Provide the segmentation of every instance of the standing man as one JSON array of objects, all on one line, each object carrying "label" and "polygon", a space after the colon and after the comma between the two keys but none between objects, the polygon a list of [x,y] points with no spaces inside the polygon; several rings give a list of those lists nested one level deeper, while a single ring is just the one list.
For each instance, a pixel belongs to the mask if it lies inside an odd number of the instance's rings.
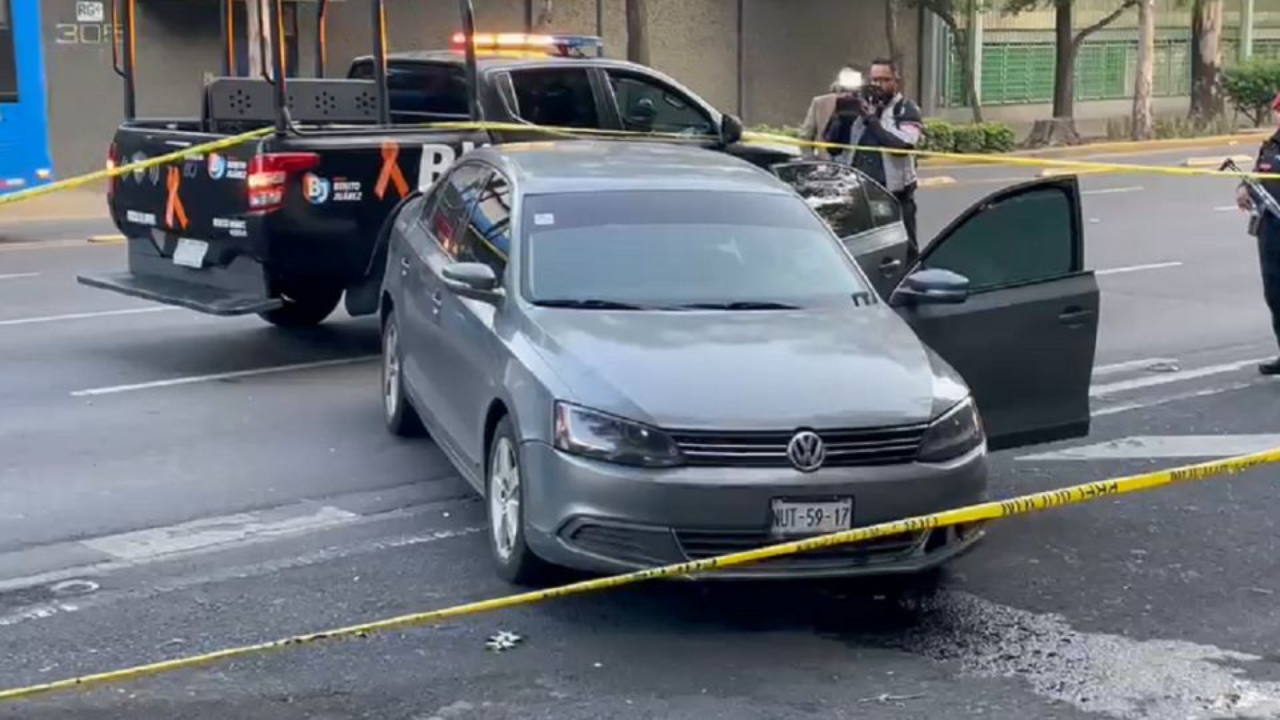
[{"label": "standing man", "polygon": [[916,236],[916,158],[912,155],[884,152],[874,148],[915,150],[922,137],[923,123],[919,107],[901,94],[899,72],[891,59],[876,59],[870,67],[869,85],[859,94],[841,97],[837,102],[836,112],[825,133],[825,141],[860,147],[850,156],[850,151],[831,151],[838,157],[881,184],[898,199],[910,241],[912,260],[919,251]]},{"label": "standing man", "polygon": [[[823,141],[826,130],[835,112],[838,97],[852,93],[862,85],[861,75],[852,64],[847,64],[839,70],[837,77],[830,86],[830,92],[813,98],[800,129],[800,139],[811,142]],[[816,148],[806,145],[801,152],[808,157],[815,157],[819,154]]]},{"label": "standing man", "polygon": [[[1256,236],[1264,291],[1264,298],[1270,312],[1273,333],[1280,343],[1280,218],[1269,212],[1250,193],[1247,184],[1241,183],[1237,190],[1237,204],[1242,209],[1256,213],[1256,219],[1250,223],[1250,232]],[[1275,133],[1262,143],[1252,171],[1263,173],[1280,173],[1280,129]],[[1263,191],[1280,201],[1280,180],[1267,179],[1259,181]],[[1259,365],[1259,372],[1264,375],[1280,375],[1280,358]],[[1272,105],[1273,122],[1280,127],[1280,95],[1276,95]]]}]

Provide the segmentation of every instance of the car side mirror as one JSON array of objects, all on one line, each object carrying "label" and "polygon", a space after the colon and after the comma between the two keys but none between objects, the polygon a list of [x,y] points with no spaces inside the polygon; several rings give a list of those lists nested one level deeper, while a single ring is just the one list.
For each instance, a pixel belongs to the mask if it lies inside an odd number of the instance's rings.
[{"label": "car side mirror", "polygon": [[970,281],[966,277],[945,269],[924,269],[913,273],[905,278],[902,283],[893,294],[891,303],[895,305],[912,304],[918,305],[929,304],[962,304],[968,299]]},{"label": "car side mirror", "polygon": [[492,268],[486,264],[473,262],[460,262],[447,265],[442,272],[444,283],[448,290],[456,295],[494,305],[498,305],[506,295],[498,285],[498,279]]},{"label": "car side mirror", "polygon": [[720,132],[720,142],[727,146],[737,143],[742,140],[745,130],[744,126],[741,120],[732,114],[727,114],[722,117]]}]

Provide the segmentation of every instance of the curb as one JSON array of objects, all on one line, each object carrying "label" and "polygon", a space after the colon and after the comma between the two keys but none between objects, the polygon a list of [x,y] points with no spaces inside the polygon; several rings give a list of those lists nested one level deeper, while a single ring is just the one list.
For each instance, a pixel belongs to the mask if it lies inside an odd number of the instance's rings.
[{"label": "curb", "polygon": [[[1159,152],[1165,150],[1188,149],[1259,142],[1273,130],[1261,129],[1226,135],[1144,141],[1121,141],[1088,143],[1079,145],[1050,147],[1004,153],[993,153],[985,157],[1062,157],[1136,151]],[[922,158],[919,163],[920,167],[932,167],[936,169],[944,166],[967,167],[975,165],[990,164],[979,161],[964,162],[949,158]]]},{"label": "curb", "polygon": [[[1181,164],[1185,167],[1218,167],[1227,158],[1210,156],[1194,157],[1185,159]],[[1238,164],[1252,165],[1254,158],[1248,155],[1233,155],[1228,157]]]}]

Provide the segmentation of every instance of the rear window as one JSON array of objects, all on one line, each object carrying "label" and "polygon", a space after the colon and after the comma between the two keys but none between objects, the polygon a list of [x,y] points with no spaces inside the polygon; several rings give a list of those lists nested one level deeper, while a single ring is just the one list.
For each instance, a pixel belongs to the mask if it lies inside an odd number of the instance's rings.
[{"label": "rear window", "polygon": [[[468,118],[469,114],[465,75],[463,69],[455,65],[439,63],[425,63],[391,62],[388,66],[388,89],[390,108],[397,123],[421,122],[425,120]],[[348,77],[354,79],[374,79],[374,70],[372,61],[365,61],[354,64]]]}]

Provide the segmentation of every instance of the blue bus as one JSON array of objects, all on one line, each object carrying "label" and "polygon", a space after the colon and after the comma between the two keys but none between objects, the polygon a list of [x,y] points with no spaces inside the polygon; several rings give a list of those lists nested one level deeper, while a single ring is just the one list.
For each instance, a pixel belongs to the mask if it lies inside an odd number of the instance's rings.
[{"label": "blue bus", "polygon": [[0,0],[0,195],[52,181],[53,175],[49,148],[45,72],[41,35],[40,0]]}]

